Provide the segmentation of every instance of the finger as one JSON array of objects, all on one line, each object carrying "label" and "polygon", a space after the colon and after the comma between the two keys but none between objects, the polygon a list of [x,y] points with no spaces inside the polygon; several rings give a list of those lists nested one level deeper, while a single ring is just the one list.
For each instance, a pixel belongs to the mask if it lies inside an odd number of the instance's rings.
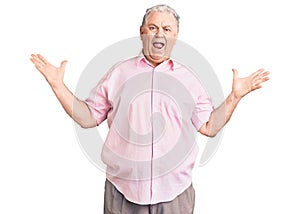
[{"label": "finger", "polygon": [[260,72],[257,76],[253,77],[252,76],[252,81],[253,83],[257,83],[258,82],[266,76],[269,75],[265,72],[261,73]]},{"label": "finger", "polygon": [[263,80],[266,81],[270,79],[268,76],[270,73],[271,72],[267,71],[262,73],[261,73],[252,80],[255,82]]},{"label": "finger", "polygon": [[42,65],[46,64],[37,56],[38,55],[32,54],[31,56],[34,61],[35,62],[40,63]]},{"label": "finger", "polygon": [[252,90],[252,91],[262,88],[262,85],[257,85],[253,87]]},{"label": "finger", "polygon": [[61,68],[61,69],[65,70],[66,64],[67,64],[67,60],[63,60],[65,61],[62,61],[60,66]]},{"label": "finger", "polygon": [[41,72],[42,74],[41,70],[42,72],[42,69],[40,65],[35,65],[36,69]]},{"label": "finger", "polygon": [[265,78],[261,78],[257,80],[252,83],[252,91],[258,89],[262,87],[262,83],[263,83],[269,80],[271,78],[267,77],[263,77]]},{"label": "finger", "polygon": [[35,59],[36,58],[32,58],[30,59],[33,64],[37,67],[37,65],[39,69],[41,69],[43,65],[40,61]]},{"label": "finger", "polygon": [[264,77],[265,77],[269,75],[270,73],[271,72],[268,71],[264,72],[259,76]]},{"label": "finger", "polygon": [[262,73],[265,69],[262,68],[258,70],[250,75],[250,77],[254,79],[255,78],[259,75],[261,74],[259,73]]},{"label": "finger", "polygon": [[259,85],[269,80],[271,78],[267,77],[263,77],[265,78],[262,78],[258,80],[257,80],[255,84],[258,85]]},{"label": "finger", "polygon": [[236,69],[232,69],[233,73],[233,79],[235,79],[239,78],[239,75],[237,70]]},{"label": "finger", "polygon": [[48,62],[41,54],[37,54],[37,56],[40,60],[46,64],[48,64]]}]

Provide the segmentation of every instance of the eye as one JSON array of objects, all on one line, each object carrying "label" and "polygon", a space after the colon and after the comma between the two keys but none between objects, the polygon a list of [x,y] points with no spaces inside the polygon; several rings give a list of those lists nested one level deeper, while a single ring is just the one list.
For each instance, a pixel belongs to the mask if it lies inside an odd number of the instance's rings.
[{"label": "eye", "polygon": [[171,32],[171,30],[172,29],[168,28],[163,29],[167,32]]},{"label": "eye", "polygon": [[153,31],[154,30],[157,28],[154,26],[149,26],[149,30]]}]

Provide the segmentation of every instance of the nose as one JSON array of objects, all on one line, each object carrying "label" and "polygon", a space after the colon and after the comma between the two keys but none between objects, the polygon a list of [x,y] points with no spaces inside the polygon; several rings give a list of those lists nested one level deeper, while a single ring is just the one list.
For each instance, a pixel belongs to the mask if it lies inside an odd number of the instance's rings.
[{"label": "nose", "polygon": [[164,33],[163,28],[159,27],[156,32],[156,36],[159,37],[163,37],[164,35]]}]

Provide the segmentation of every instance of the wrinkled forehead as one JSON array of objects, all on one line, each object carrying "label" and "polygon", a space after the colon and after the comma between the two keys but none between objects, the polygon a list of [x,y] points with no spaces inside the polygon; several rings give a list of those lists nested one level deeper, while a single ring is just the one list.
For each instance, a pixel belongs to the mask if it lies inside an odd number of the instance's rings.
[{"label": "wrinkled forehead", "polygon": [[145,20],[145,23],[146,25],[153,24],[161,26],[161,25],[164,26],[169,25],[167,26],[177,27],[177,21],[173,14],[171,12],[165,11],[161,12],[157,11],[153,11],[149,13]]}]

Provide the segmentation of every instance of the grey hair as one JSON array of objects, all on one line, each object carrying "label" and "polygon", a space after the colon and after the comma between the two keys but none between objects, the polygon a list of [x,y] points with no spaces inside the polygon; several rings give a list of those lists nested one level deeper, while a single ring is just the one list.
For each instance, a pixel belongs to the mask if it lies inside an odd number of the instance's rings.
[{"label": "grey hair", "polygon": [[180,17],[174,9],[167,5],[163,4],[158,4],[160,5],[157,5],[147,9],[142,21],[142,26],[144,26],[146,21],[147,16],[152,12],[167,12],[171,13],[175,17],[177,24],[177,28],[179,31],[179,21]]}]

